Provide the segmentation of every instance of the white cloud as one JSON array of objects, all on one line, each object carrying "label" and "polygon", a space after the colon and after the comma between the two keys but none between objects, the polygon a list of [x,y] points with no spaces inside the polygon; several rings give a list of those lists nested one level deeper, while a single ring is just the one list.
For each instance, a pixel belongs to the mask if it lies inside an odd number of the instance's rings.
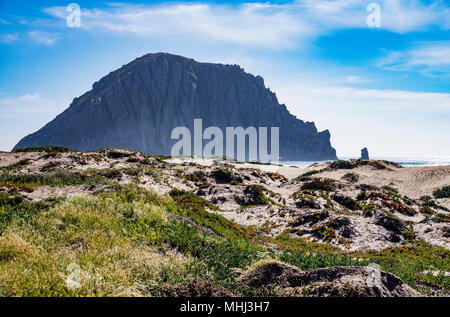
[{"label": "white cloud", "polygon": [[319,130],[329,129],[331,133],[333,146],[337,149],[339,155],[359,155],[359,150],[366,145],[372,154],[380,156],[405,156],[450,155],[450,131],[447,126],[450,119],[450,93],[428,93],[394,90],[363,89],[341,86],[333,86],[308,83],[308,80],[296,85],[287,85],[280,82],[273,87],[281,101],[286,104],[289,110],[299,118],[315,122]]},{"label": "white cloud", "polygon": [[[175,35],[206,38],[251,46],[278,48],[294,47],[311,38],[335,29],[354,28],[367,28],[366,19],[369,13],[365,11],[368,1],[354,0],[300,0],[285,4],[255,3],[236,5],[225,5],[198,3],[178,4],[138,5],[114,3],[103,9],[82,9],[82,28],[90,30],[105,30],[122,33],[132,33],[143,36],[154,35],[158,36]],[[381,9],[382,28],[395,32],[403,32],[423,30],[432,27],[446,29],[450,27],[448,20],[450,13],[449,8],[439,1],[433,3],[427,6],[416,0],[386,0],[380,1]],[[65,7],[44,8],[44,12],[61,19],[66,19],[67,12]]]},{"label": "white cloud", "polygon": [[31,40],[37,43],[47,45],[52,45],[61,38],[59,34],[41,31],[35,31],[37,30],[28,32],[28,36],[29,36]]},{"label": "white cloud", "polygon": [[62,110],[61,104],[54,100],[44,97],[39,93],[35,93],[33,94],[26,94],[18,96],[12,97],[3,97],[3,93],[1,96],[4,98],[0,98],[0,118],[13,118],[19,116],[25,115],[47,114],[51,115],[55,115]]},{"label": "white cloud", "polygon": [[0,23],[6,25],[10,25],[11,23],[6,20],[2,18],[0,18]]},{"label": "white cloud", "polygon": [[435,42],[420,43],[405,51],[399,52],[389,52],[385,57],[378,61],[377,66],[387,70],[396,71],[418,71],[426,75],[446,74],[450,74],[450,41],[437,41]]},{"label": "white cloud", "polygon": [[[112,7],[105,9],[83,9],[81,19],[82,27],[89,30],[96,30],[101,29],[121,33],[132,33],[143,36],[150,35],[162,36],[167,35],[175,35],[208,38],[221,41],[255,46],[279,48],[289,47],[295,44],[295,37],[309,34],[313,31],[305,22],[291,14],[282,7],[257,4],[246,4],[238,7],[219,5],[199,4],[135,5],[116,4]],[[61,7],[54,7],[43,10],[56,17],[65,19],[66,15],[65,8]]]},{"label": "white cloud", "polygon": [[67,106],[67,101],[61,102],[45,97],[39,93],[26,94],[17,96],[9,96],[0,92],[0,136],[0,151],[10,151],[19,140],[28,134],[34,132],[39,129],[51,120]]},{"label": "white cloud", "polygon": [[343,83],[352,84],[362,84],[366,83],[371,82],[371,80],[367,78],[363,78],[359,76],[343,76],[345,77],[340,77],[340,81]]},{"label": "white cloud", "polygon": [[11,43],[17,40],[18,38],[18,34],[16,33],[11,33],[7,34],[4,34],[0,36],[0,42],[3,43]]}]

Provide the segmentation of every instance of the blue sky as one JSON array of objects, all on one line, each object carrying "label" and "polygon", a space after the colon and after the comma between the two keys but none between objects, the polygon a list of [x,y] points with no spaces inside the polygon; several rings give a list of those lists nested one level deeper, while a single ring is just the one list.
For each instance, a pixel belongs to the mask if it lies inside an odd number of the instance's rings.
[{"label": "blue sky", "polygon": [[[357,156],[362,147],[367,146],[371,154],[377,156],[450,156],[450,1],[389,0],[377,1],[350,0],[246,1],[142,1],[122,2],[100,1],[77,1],[81,8],[81,28],[69,28],[66,22],[68,1],[0,0],[0,150],[8,151],[24,136],[37,130],[70,105],[71,101],[91,88],[93,83],[110,72],[144,54],[163,51],[181,55],[201,61],[239,64],[248,72],[264,77],[266,85],[277,94],[280,102],[286,104],[291,113],[306,121],[314,121],[319,130],[329,129],[339,156]],[[381,27],[368,27],[366,6],[373,2],[379,5]]]}]

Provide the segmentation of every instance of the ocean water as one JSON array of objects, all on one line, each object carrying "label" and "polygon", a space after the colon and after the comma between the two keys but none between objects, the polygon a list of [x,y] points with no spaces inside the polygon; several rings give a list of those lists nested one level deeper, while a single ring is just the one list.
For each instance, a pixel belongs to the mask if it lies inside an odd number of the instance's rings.
[{"label": "ocean water", "polygon": [[[434,166],[450,166],[450,156],[444,157],[379,157],[375,156],[370,159],[377,160],[385,160],[397,163],[405,167]],[[302,168],[307,167],[314,163],[327,162],[325,161],[281,161],[280,164],[287,166],[296,166]],[[340,160],[357,159],[360,157],[339,157]]]}]

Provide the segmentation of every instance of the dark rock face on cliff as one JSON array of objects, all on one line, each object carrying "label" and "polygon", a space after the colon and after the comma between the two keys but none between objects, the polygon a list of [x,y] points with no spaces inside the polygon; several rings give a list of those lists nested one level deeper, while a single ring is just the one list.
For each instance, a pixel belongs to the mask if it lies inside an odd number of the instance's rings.
[{"label": "dark rock face on cliff", "polygon": [[236,65],[201,63],[179,56],[163,53],[144,55],[104,77],[93,85],[93,89],[80,97],[74,99],[70,107],[38,131],[23,138],[13,149],[32,146],[59,145],[82,151],[111,147],[131,148],[150,154],[169,155],[173,144],[178,140],[171,140],[172,129],[178,126],[186,126],[193,132],[194,118],[202,118],[204,127],[215,126],[221,128],[225,137],[225,127],[279,127],[279,153],[282,160],[315,160],[336,159],[336,152],[330,143],[330,134],[328,130],[318,132],[313,122],[305,122],[290,114],[284,104],[280,105],[275,94],[265,87],[263,78],[249,74]]}]

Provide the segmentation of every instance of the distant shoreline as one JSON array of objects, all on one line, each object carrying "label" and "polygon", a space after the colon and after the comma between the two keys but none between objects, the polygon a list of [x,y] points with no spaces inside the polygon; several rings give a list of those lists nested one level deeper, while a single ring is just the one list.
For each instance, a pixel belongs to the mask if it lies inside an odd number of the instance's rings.
[{"label": "distant shoreline", "polygon": [[[396,163],[402,166],[407,167],[435,166],[450,166],[450,156],[446,157],[381,157],[375,156],[370,158],[374,160],[384,160]],[[329,162],[329,160],[324,161],[280,161],[280,164],[284,166],[295,166],[300,168],[304,168],[316,163],[320,163]],[[344,156],[339,158],[341,160],[358,159],[358,157],[348,157]]]}]

